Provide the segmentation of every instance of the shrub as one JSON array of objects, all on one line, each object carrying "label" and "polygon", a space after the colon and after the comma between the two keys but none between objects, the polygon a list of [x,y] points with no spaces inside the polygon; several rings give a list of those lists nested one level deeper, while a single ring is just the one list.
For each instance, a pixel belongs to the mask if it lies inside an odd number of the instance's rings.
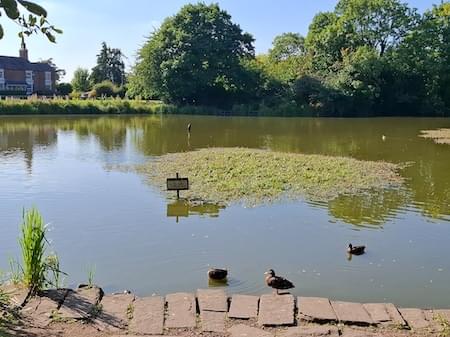
[{"label": "shrub", "polygon": [[56,91],[57,95],[64,96],[66,96],[72,93],[73,89],[71,84],[69,83],[60,83],[56,85]]},{"label": "shrub", "polygon": [[93,89],[91,93],[95,92],[95,97],[113,97],[115,96],[118,89],[112,82],[108,81],[104,81],[95,85],[94,85]]}]

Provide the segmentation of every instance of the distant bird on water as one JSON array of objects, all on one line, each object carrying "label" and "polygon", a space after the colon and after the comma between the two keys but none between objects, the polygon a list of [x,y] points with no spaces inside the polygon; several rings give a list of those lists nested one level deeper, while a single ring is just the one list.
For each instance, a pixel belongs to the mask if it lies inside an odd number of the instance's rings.
[{"label": "distant bird on water", "polygon": [[270,288],[276,289],[277,294],[278,294],[278,290],[285,290],[290,289],[295,287],[292,282],[282,277],[278,276],[276,276],[274,271],[273,269],[269,269],[268,271],[263,274],[266,274],[265,279],[267,286],[272,287]]},{"label": "distant bird on water", "polygon": [[187,130],[189,134],[191,131],[191,124],[190,122],[187,126]]},{"label": "distant bird on water", "polygon": [[386,140],[386,136],[384,135],[382,135],[382,141],[385,141]]},{"label": "distant bird on water", "polygon": [[208,277],[213,280],[222,280],[226,279],[228,274],[228,270],[226,269],[216,268],[212,268],[208,270]]},{"label": "distant bird on water", "polygon": [[347,252],[350,254],[355,255],[360,255],[364,254],[365,250],[365,246],[354,246],[350,243],[348,246]]}]

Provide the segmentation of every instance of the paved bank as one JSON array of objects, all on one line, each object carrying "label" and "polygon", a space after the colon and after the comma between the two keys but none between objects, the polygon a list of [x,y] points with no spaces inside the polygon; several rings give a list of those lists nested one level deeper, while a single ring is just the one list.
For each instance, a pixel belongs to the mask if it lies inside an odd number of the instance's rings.
[{"label": "paved bank", "polygon": [[[450,323],[450,310],[426,310],[414,308],[398,308],[392,303],[355,303],[330,300],[326,298],[308,297],[295,297],[290,294],[265,294],[261,296],[237,295],[228,296],[223,290],[211,289],[199,290],[195,293],[178,293],[140,298],[128,293],[105,295],[99,287],[83,287],[75,290],[66,289],[45,291],[38,297],[33,298],[23,305],[22,314],[36,325],[43,327],[49,327],[56,322],[87,322],[97,330],[113,336],[127,335],[163,335],[172,336],[200,334],[237,337],[270,337],[337,336],[342,335],[346,337],[369,336],[401,336],[405,335],[437,336],[444,329],[445,321]],[[9,290],[13,304],[20,305],[25,297],[23,290],[11,288]]]}]

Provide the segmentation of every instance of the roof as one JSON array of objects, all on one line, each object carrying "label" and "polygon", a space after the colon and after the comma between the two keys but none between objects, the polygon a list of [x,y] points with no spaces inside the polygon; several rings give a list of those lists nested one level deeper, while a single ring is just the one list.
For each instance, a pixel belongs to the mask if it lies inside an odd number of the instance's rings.
[{"label": "roof", "polygon": [[54,68],[47,63],[42,63],[38,62],[34,63],[22,58],[18,57],[0,56],[0,68],[4,69],[17,70],[21,70],[26,71],[24,70],[43,71],[41,72],[50,71],[54,71]]}]

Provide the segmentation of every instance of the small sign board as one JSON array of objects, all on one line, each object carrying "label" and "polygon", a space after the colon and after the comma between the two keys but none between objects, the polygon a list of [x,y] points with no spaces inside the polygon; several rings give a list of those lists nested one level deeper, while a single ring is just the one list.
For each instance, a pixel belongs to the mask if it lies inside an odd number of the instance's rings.
[{"label": "small sign board", "polygon": [[189,182],[188,178],[168,178],[167,181],[167,189],[168,191],[177,190],[189,190]]}]

